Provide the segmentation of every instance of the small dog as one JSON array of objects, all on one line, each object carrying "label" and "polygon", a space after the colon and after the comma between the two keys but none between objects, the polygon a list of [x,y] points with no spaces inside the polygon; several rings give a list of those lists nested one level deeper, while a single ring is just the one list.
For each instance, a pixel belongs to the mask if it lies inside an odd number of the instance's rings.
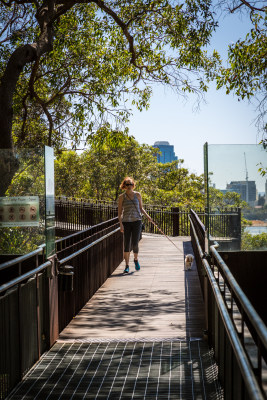
[{"label": "small dog", "polygon": [[195,257],[191,254],[187,254],[185,258],[185,270],[189,270],[191,269],[194,258]]}]

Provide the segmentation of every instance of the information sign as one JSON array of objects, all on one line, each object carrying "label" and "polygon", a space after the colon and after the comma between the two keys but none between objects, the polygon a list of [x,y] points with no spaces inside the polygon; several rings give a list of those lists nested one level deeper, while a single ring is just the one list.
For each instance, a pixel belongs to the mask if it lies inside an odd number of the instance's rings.
[{"label": "information sign", "polygon": [[21,196],[19,197],[0,197],[0,227],[30,226],[39,226],[39,196]]}]

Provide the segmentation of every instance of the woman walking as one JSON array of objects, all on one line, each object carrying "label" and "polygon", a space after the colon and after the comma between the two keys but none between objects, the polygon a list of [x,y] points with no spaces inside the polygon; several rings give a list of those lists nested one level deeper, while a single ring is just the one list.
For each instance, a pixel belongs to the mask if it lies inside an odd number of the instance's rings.
[{"label": "woman walking", "polygon": [[118,216],[120,224],[120,229],[124,236],[124,252],[125,266],[124,273],[129,273],[129,263],[131,247],[131,243],[133,248],[135,269],[138,270],[140,269],[140,265],[138,261],[138,253],[139,249],[138,245],[141,233],[142,225],[142,213],[151,221],[152,221],[151,217],[149,216],[143,208],[141,194],[138,192],[134,191],[135,185],[135,181],[130,177],[125,177],[120,186],[120,188],[125,191],[119,196],[118,207]]}]

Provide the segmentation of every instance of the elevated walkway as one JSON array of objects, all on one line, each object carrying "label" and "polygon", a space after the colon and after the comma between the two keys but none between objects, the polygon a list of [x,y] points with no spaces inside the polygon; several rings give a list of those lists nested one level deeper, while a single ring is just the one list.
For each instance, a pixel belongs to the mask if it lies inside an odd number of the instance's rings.
[{"label": "elevated walkway", "polygon": [[173,238],[180,252],[166,238],[155,235],[144,235],[140,245],[140,257],[141,271],[135,271],[132,258],[128,275],[123,274],[124,262],[118,267],[80,312],[61,333],[57,342],[41,359],[9,397],[11,399],[173,399],[224,399],[217,377],[217,367],[214,362],[212,354],[203,338],[204,320],[204,306],[195,262],[191,271],[184,271],[184,255],[192,252],[191,243],[188,237]]},{"label": "elevated walkway", "polygon": [[76,317],[60,335],[59,340],[79,340],[104,338],[117,339],[163,338],[172,337],[183,339],[187,337],[202,338],[204,325],[204,309],[196,266],[189,271],[184,271],[184,253],[192,253],[190,238],[173,238],[180,252],[165,238],[158,235],[144,235],[140,245],[140,254],[139,259],[141,267],[141,271],[135,271],[133,260],[131,257],[129,274],[123,275],[124,263],[121,264]]}]

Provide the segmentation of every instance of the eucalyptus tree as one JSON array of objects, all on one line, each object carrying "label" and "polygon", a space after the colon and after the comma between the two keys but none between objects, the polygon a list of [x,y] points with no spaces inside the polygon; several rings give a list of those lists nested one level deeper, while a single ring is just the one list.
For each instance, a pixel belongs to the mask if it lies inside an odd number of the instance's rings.
[{"label": "eucalyptus tree", "polygon": [[80,157],[80,161],[83,167],[84,172],[84,182],[79,192],[81,197],[90,197],[102,200],[106,200],[117,201],[118,197],[121,192],[120,185],[125,176],[133,176],[137,183],[137,190],[144,190],[150,181],[149,176],[156,172],[157,166],[156,150],[151,146],[144,144],[140,144],[132,137],[127,136],[121,131],[112,131],[108,125],[100,128],[90,141],[90,149],[84,152]]},{"label": "eucalyptus tree", "polygon": [[173,162],[163,164],[159,163],[155,172],[151,177],[151,181],[147,188],[144,198],[145,199],[153,204],[160,204],[164,206],[173,206],[199,208],[203,208],[204,204],[204,197],[203,193],[204,185],[203,175],[196,175],[183,166],[184,160],[181,159]]},{"label": "eucalyptus tree", "polygon": [[69,197],[81,197],[81,191],[85,184],[86,180],[88,176],[88,172],[85,167],[82,160],[80,155],[76,152],[72,150],[64,151],[59,155],[59,153],[55,160],[55,189],[56,195],[61,196],[63,195]]},{"label": "eucalyptus tree", "polygon": [[[90,141],[90,149],[79,155],[73,151],[63,152],[57,159],[55,163],[56,189],[58,195],[72,196],[102,200],[117,201],[120,192],[120,184],[126,175],[134,178],[136,182],[136,190],[141,191],[144,203],[151,204],[160,204],[165,206],[202,207],[204,203],[203,188],[203,176],[192,175],[183,165],[183,160],[175,161],[171,163],[162,164],[157,162],[157,151],[154,147],[144,144],[140,144],[132,137],[128,137],[121,132],[112,130],[107,126],[99,129]],[[69,174],[70,168],[73,173]]]},{"label": "eucalyptus tree", "polygon": [[[1,61],[0,66],[1,79],[0,88],[0,148],[11,149],[15,146],[34,146],[37,142],[60,148],[69,140],[75,149],[80,140],[86,141],[89,135],[93,132],[104,122],[113,118],[116,125],[127,120],[133,104],[140,109],[148,106],[152,83],[161,83],[172,86],[178,93],[194,92],[199,94],[206,90],[204,75],[215,68],[218,58],[216,52],[210,56],[204,51],[216,26],[211,10],[211,2],[206,0],[187,0],[183,1],[169,0],[114,0],[0,0]],[[12,178],[12,168],[8,169]]]}]

